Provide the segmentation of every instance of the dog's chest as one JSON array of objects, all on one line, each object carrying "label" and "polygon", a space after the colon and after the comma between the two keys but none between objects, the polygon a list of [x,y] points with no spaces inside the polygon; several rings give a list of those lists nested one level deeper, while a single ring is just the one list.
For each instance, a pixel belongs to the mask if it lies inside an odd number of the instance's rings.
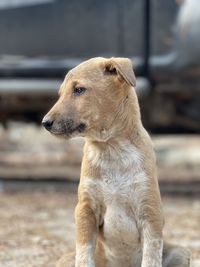
[{"label": "dog's chest", "polygon": [[102,170],[101,174],[101,178],[99,182],[96,184],[100,187],[96,188],[97,190],[97,195],[99,196],[99,200],[104,202],[103,203],[107,206],[111,205],[115,202],[115,205],[123,205],[123,204],[131,202],[131,200],[133,196],[131,196],[132,178],[130,173],[122,169],[121,170],[119,166],[115,166],[115,168]]},{"label": "dog's chest", "polygon": [[135,146],[126,141],[120,141],[113,147],[109,147],[104,151],[100,151],[90,148],[87,153],[87,157],[90,162],[91,167],[99,170],[99,177],[84,177],[84,188],[88,193],[90,195],[95,197],[94,201],[103,202],[106,206],[114,202],[119,203],[131,203],[136,196],[137,191],[145,188],[146,175],[143,169],[142,162],[142,155]]},{"label": "dog's chest", "polygon": [[100,177],[96,178],[90,177],[84,177],[84,189],[88,194],[94,207],[100,206],[104,206],[104,211],[101,215],[103,222],[103,233],[107,240],[107,244],[113,247],[113,242],[118,251],[125,246],[129,247],[133,247],[134,243],[138,245],[138,240],[139,236],[135,218],[137,203],[141,190],[145,190],[144,185],[145,185],[146,177],[141,164],[141,156],[136,148],[127,143],[123,144],[118,149],[113,151],[110,148],[108,152],[101,153],[94,152],[89,155],[89,158],[93,167],[98,167],[100,171]]}]

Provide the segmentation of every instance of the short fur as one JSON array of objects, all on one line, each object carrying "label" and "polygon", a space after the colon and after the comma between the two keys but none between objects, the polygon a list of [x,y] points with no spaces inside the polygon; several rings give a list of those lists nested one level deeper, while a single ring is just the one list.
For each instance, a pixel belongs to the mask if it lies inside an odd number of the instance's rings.
[{"label": "short fur", "polygon": [[[141,122],[140,113],[137,97],[134,89],[135,83],[135,77],[130,59],[124,58],[93,58],[79,65],[68,73],[60,89],[60,96],[58,101],[45,117],[43,123],[51,119],[53,123],[50,130],[53,134],[66,138],[77,136],[85,137],[85,143],[78,194],[78,202],[75,213],[76,225],[76,252],[62,256],[57,267],[144,267],[189,267],[190,255],[185,249],[164,244],[162,236],[163,218],[160,195],[157,179],[156,168],[156,162],[151,140]],[[78,96],[73,93],[76,87],[87,89]]]}]

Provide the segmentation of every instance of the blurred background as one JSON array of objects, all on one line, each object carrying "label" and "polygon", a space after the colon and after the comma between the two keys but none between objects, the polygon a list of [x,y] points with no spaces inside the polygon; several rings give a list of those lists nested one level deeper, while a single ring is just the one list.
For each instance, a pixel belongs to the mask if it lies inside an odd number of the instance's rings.
[{"label": "blurred background", "polygon": [[61,254],[74,247],[74,227],[73,212],[76,201],[76,196],[84,139],[74,139],[67,142],[55,139],[40,126],[42,118],[57,99],[58,89],[67,71],[89,57],[101,56],[107,57],[122,56],[131,58],[137,78],[137,91],[144,125],[152,136],[157,158],[159,182],[163,199],[163,204],[166,220],[164,235],[167,240],[190,248],[193,255],[193,267],[200,267],[200,95],[200,2],[196,0],[83,0],[0,0],[0,249],[0,267],[52,267]]}]

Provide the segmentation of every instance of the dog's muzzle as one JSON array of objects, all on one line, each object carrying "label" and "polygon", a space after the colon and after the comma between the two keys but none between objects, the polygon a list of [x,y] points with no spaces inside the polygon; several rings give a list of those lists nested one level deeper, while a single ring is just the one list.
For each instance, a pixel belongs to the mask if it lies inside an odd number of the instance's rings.
[{"label": "dog's muzzle", "polygon": [[74,133],[75,132],[82,133],[86,128],[86,124],[81,122],[82,123],[75,123],[72,119],[68,119],[64,121],[57,122],[52,119],[51,117],[47,117],[45,116],[42,121],[42,125],[49,131],[54,134],[63,134],[70,135]]},{"label": "dog's muzzle", "polygon": [[66,134],[73,134],[75,132],[81,133],[85,130],[86,126],[86,124],[84,123],[80,123],[78,124],[73,121],[73,120],[70,119],[63,122],[63,124],[64,132],[65,130]]}]

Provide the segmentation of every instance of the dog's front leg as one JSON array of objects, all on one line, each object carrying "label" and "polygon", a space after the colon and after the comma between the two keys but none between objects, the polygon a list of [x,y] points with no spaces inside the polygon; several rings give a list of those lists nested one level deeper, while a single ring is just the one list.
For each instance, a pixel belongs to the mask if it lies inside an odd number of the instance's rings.
[{"label": "dog's front leg", "polygon": [[163,245],[162,232],[160,231],[155,231],[155,229],[152,222],[145,222],[143,225],[143,252],[142,263],[141,267],[162,267],[162,259]]},{"label": "dog's front leg", "polygon": [[80,201],[77,206],[76,209],[75,213],[76,227],[76,254],[75,267],[95,267],[95,264],[94,255],[96,243],[97,227],[97,221],[94,213],[88,201]]}]

